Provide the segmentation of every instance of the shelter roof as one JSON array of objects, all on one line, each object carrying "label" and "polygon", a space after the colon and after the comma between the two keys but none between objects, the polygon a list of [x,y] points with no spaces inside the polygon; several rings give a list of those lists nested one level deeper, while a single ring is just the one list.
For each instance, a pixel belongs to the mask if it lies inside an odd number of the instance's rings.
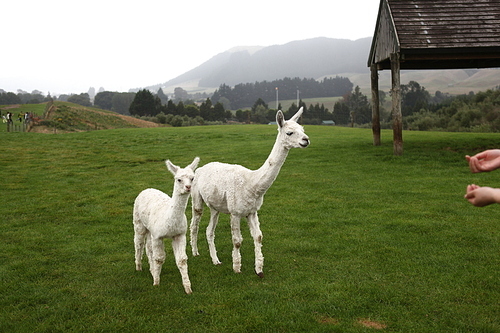
[{"label": "shelter roof", "polygon": [[379,69],[390,69],[390,53],[400,53],[401,69],[435,69],[500,67],[500,0],[381,0],[378,14],[377,23],[368,61],[368,66],[376,63]]}]

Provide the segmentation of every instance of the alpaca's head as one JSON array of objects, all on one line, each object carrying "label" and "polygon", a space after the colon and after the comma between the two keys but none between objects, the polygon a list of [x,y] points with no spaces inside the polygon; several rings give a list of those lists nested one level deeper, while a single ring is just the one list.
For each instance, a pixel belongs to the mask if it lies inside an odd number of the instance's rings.
[{"label": "alpaca's head", "polygon": [[303,111],[302,106],[297,113],[289,120],[285,122],[283,112],[279,110],[276,116],[277,125],[278,123],[279,138],[286,149],[297,148],[303,148],[307,147],[310,143],[309,137],[305,133],[303,127],[299,124],[297,122]]},{"label": "alpaca's head", "polygon": [[181,168],[171,163],[170,160],[167,160],[166,163],[168,169],[174,176],[174,192],[182,195],[189,194],[191,190],[191,186],[194,179],[194,172],[196,169],[200,160],[197,156],[190,165],[185,168]]}]

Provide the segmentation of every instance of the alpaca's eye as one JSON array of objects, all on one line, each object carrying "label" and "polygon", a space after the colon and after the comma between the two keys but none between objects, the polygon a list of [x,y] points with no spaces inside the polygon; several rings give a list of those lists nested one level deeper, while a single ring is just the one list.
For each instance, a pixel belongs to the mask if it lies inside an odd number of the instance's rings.
[{"label": "alpaca's eye", "polygon": [[286,135],[291,136],[293,133],[294,132],[286,132]]},{"label": "alpaca's eye", "polygon": [[180,183],[182,180],[181,179],[177,179],[178,182]]},{"label": "alpaca's eye", "polygon": [[190,180],[193,181],[194,179],[194,177],[191,177]]}]

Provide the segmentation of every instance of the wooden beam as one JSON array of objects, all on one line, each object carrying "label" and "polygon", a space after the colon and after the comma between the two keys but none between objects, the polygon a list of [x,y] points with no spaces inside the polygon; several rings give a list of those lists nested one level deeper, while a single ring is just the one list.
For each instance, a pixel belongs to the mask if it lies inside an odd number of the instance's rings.
[{"label": "wooden beam", "polygon": [[401,100],[400,75],[400,53],[392,53],[390,57],[391,65],[392,93],[392,109],[393,131],[393,143],[394,155],[402,155],[403,153],[402,123]]},{"label": "wooden beam", "polygon": [[372,121],[373,143],[376,147],[381,145],[380,128],[380,112],[379,97],[378,74],[377,65],[373,63],[370,67],[371,73],[371,81],[372,103]]}]

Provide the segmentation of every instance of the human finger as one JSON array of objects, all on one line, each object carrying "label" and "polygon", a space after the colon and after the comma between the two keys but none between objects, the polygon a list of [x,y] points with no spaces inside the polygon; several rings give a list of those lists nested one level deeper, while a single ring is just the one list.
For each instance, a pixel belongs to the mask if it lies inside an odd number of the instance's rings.
[{"label": "human finger", "polygon": [[479,160],[475,157],[470,157],[469,161],[469,165],[471,172],[476,173],[480,172],[480,165]]}]

